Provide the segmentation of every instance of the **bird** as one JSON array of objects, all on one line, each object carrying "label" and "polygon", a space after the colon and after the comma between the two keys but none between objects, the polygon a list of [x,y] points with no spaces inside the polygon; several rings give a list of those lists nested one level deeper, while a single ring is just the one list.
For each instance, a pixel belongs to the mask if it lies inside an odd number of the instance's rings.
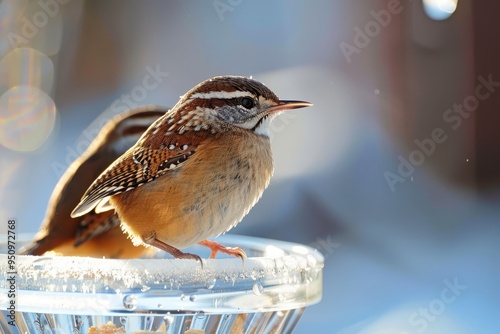
[{"label": "bird", "polygon": [[91,184],[115,159],[119,157],[137,142],[140,137],[153,122],[166,113],[170,109],[163,107],[150,105],[136,108],[114,116],[108,121],[89,145],[87,149],[69,166],[56,185],[50,197],[40,229],[31,241],[20,250],[19,255],[41,255],[52,252],[58,255],[73,256],[84,256],[114,258],[134,258],[147,255],[150,251],[147,247],[135,247],[127,236],[120,228],[120,220],[113,210],[99,213],[92,210],[80,217],[71,218],[70,213],[79,202],[81,195]]},{"label": "bird", "polygon": [[242,258],[247,258],[245,251],[238,247],[227,247],[209,239],[225,233],[239,223],[260,198],[269,183],[274,170],[270,139],[270,123],[277,115],[288,110],[312,106],[310,102],[278,99],[277,95],[259,81],[242,76],[217,76],[200,83],[183,95],[173,108],[153,123],[130,149],[117,159],[93,182],[71,214],[72,217],[78,217],[94,210],[98,213],[114,209],[120,218],[122,228],[130,237],[135,245],[153,246],[171,254],[174,258],[198,260],[203,264],[200,255],[184,252],[181,249],[197,244],[208,247],[211,251],[210,258],[214,258],[218,252]]}]

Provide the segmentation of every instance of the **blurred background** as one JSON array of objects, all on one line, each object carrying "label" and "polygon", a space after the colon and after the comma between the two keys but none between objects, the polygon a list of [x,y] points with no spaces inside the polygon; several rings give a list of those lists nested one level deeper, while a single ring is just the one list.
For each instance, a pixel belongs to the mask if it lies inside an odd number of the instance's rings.
[{"label": "blurred background", "polygon": [[71,162],[86,149],[90,141],[110,117],[132,107],[147,104],[174,105],[182,94],[205,78],[225,74],[252,76],[274,90],[280,98],[312,101],[315,107],[288,113],[273,122],[272,141],[275,159],[275,176],[260,202],[232,232],[304,243],[315,247],[325,255],[323,302],[307,309],[295,332],[300,333],[367,333],[402,334],[425,333],[498,333],[500,304],[499,274],[500,228],[500,68],[498,3],[466,0],[272,1],[219,0],[170,2],[162,1],[0,0],[0,219],[17,218],[17,233],[34,233],[38,228],[54,185]]}]

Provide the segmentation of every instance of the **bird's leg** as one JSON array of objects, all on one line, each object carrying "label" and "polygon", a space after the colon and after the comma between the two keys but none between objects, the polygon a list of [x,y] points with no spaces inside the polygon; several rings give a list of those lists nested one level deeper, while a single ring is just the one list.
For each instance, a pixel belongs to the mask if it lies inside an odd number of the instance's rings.
[{"label": "bird's leg", "polygon": [[143,240],[146,244],[153,246],[162,250],[170,254],[175,258],[180,259],[192,259],[198,261],[203,265],[201,257],[197,255],[189,253],[185,253],[178,249],[165,243],[158,239],[157,239],[155,235],[151,237]]},{"label": "bird's leg", "polygon": [[210,258],[212,259],[216,257],[216,255],[219,251],[226,254],[239,257],[243,260],[243,259],[247,258],[247,256],[244,250],[238,247],[226,247],[216,242],[207,240],[206,240],[199,242],[199,244],[200,245],[210,248],[211,252]]}]

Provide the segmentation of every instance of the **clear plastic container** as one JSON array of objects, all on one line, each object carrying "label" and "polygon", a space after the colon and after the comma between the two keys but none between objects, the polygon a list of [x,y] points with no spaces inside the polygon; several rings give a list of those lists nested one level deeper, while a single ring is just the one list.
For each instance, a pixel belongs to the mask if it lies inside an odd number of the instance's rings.
[{"label": "clear plastic container", "polygon": [[[14,267],[9,264],[5,236],[0,241],[0,329],[7,333],[155,333],[291,333],[306,307],[320,301],[322,292],[322,279],[323,257],[317,250],[298,244],[265,239],[232,235],[223,235],[216,240],[228,246],[242,247],[250,257],[244,260],[236,258],[203,259],[203,268],[198,261],[166,258],[165,252],[158,252],[153,259],[118,260],[77,257],[16,256]],[[197,246],[185,250],[208,257],[207,249]],[[15,306],[15,326],[11,325],[10,309],[12,300]],[[15,287],[15,300],[9,293]],[[16,246],[21,247],[19,240]]]}]

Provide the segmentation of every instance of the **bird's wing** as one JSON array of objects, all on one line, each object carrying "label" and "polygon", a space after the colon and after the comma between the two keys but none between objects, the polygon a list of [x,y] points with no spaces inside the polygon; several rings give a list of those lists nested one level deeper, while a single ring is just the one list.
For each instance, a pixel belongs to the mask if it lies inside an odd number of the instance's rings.
[{"label": "bird's wing", "polygon": [[131,190],[153,180],[169,171],[176,169],[192,155],[195,151],[195,147],[189,147],[181,152],[169,156],[165,150],[156,150],[140,148],[128,152],[108,167],[94,182],[87,191],[78,205],[71,214],[72,217],[78,217],[90,211],[102,200],[111,196]]},{"label": "bird's wing", "polygon": [[178,168],[194,154],[197,148],[207,137],[208,131],[190,131],[181,133],[169,131],[163,128],[168,124],[166,117],[161,117],[144,134],[134,146],[114,162],[96,179],[86,192],[80,202],[70,215],[74,217],[78,217],[90,211],[104,199],[136,188]]},{"label": "bird's wing", "polygon": [[77,230],[74,243],[74,247],[77,247],[86,241],[107,231],[117,226],[121,223],[116,213],[112,211],[108,211],[101,213],[89,213],[82,218]]}]

